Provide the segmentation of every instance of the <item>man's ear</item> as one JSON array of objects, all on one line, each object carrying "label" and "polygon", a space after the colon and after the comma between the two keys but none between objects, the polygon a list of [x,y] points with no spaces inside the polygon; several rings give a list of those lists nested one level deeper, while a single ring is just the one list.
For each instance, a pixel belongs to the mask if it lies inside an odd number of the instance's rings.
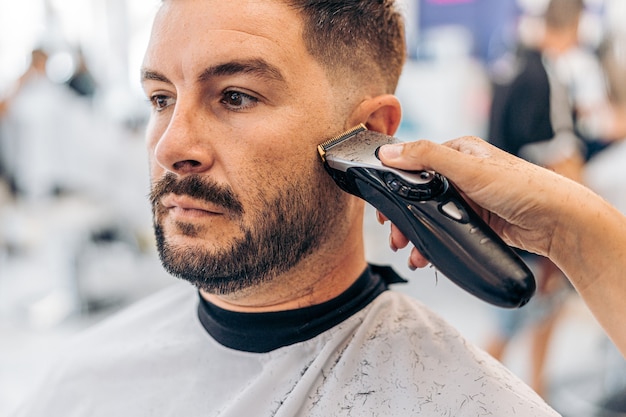
[{"label": "man's ear", "polygon": [[389,94],[386,94],[366,99],[362,101],[352,115],[351,120],[355,126],[360,123],[364,123],[369,130],[380,132],[388,135],[392,135],[397,131],[401,118],[401,106],[399,101],[396,96]]}]

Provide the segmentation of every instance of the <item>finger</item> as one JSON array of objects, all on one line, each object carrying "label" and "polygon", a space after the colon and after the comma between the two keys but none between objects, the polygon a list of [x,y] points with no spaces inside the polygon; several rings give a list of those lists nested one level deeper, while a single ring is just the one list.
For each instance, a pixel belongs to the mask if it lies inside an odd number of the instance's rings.
[{"label": "finger", "polygon": [[414,246],[410,254],[408,263],[410,270],[414,270],[418,268],[423,268],[429,265],[430,263]]},{"label": "finger", "polygon": [[[406,247],[410,242],[404,235],[396,226],[392,224],[389,242],[391,248],[394,252],[398,250]],[[408,261],[408,266],[411,270],[415,270],[418,268],[422,268],[428,266],[430,263],[414,246],[411,250]]]},{"label": "finger", "polygon": [[391,229],[389,242],[392,250],[396,251],[399,249],[405,248],[409,243],[409,241],[399,229],[393,224],[391,224]]},{"label": "finger", "polygon": [[469,176],[475,168],[475,164],[465,163],[463,161],[474,161],[487,158],[495,152],[501,151],[480,138],[467,136],[450,141],[443,145],[426,140],[390,145],[385,145],[380,148],[378,155],[384,164],[407,170],[434,170],[446,176],[450,174],[457,177]]}]

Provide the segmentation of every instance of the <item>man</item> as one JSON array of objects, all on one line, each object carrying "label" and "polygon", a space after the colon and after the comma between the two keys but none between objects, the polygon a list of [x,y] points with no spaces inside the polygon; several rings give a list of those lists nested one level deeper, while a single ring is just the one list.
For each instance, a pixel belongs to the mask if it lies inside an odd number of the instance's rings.
[{"label": "man", "polygon": [[89,332],[59,364],[26,415],[99,416],[193,416],[484,415],[551,416],[556,415],[538,396],[485,353],[469,345],[462,337],[419,303],[385,289],[395,275],[384,268],[368,267],[363,252],[362,223],[364,202],[340,191],[323,169],[315,148],[318,143],[363,121],[370,129],[393,134],[400,120],[400,105],[392,94],[404,60],[403,25],[391,1],[356,0],[339,2],[264,0],[165,0],[158,14],[142,70],[143,88],[154,106],[148,132],[155,229],[162,262],[171,273],[193,283],[199,289],[200,301],[194,287],[186,284],[159,295]]}]

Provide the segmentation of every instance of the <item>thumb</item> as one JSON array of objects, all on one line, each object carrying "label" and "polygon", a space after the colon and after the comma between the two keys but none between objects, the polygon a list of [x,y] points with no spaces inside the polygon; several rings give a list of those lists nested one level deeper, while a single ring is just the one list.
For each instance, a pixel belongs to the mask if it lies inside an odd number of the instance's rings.
[{"label": "thumb", "polygon": [[438,144],[425,140],[418,141],[385,145],[379,149],[378,156],[383,164],[406,170],[435,170],[441,172],[443,167],[445,171],[446,162],[454,160],[454,155],[456,151]]},{"label": "thumb", "polygon": [[496,153],[501,151],[479,138],[467,136],[440,144],[425,140],[387,145],[382,146],[379,150],[378,156],[383,164],[406,170],[434,170],[453,180],[460,179],[459,177],[476,175],[475,171],[478,163],[483,162],[488,158]]}]

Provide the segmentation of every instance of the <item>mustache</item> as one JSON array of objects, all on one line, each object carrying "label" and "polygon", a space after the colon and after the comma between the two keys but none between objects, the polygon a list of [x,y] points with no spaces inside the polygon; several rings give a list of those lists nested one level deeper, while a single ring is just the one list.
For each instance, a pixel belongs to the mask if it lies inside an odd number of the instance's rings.
[{"label": "mustache", "polygon": [[242,215],[244,211],[242,205],[230,187],[220,185],[214,181],[203,179],[196,175],[187,176],[179,179],[174,173],[166,173],[162,178],[152,185],[149,198],[154,212],[159,205],[161,198],[167,194],[184,195],[216,205],[225,209],[229,212],[237,216]]}]

